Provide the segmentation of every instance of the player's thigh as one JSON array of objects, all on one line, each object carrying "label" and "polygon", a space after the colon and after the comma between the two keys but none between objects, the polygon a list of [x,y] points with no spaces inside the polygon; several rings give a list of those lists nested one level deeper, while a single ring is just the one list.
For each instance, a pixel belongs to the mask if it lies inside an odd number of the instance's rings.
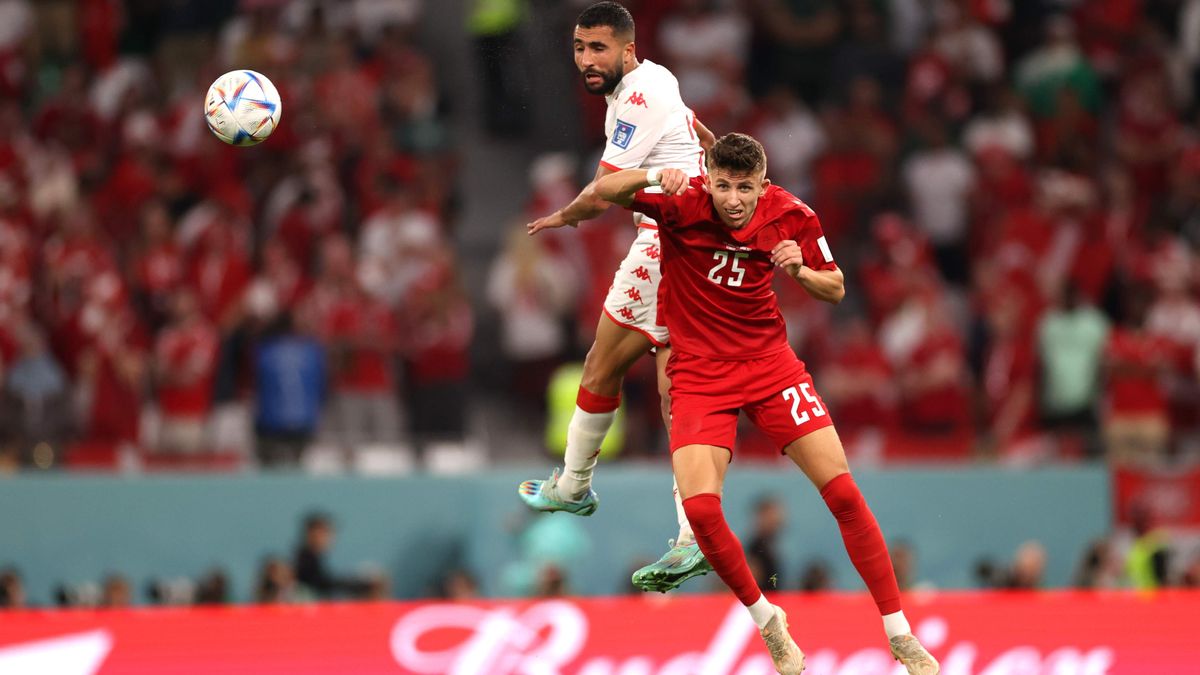
[{"label": "player's thigh", "polygon": [[720,494],[726,470],[732,457],[729,449],[712,445],[692,444],[677,448],[672,455],[672,465],[681,498],[685,499],[700,494]]},{"label": "player's thigh", "polygon": [[805,474],[819,490],[837,476],[850,471],[844,449],[833,425],[828,425],[794,440],[785,447],[784,452]]},{"label": "player's thigh", "polygon": [[637,359],[648,353],[652,345],[651,340],[641,333],[619,325],[605,314],[601,314],[597,327],[595,340],[585,359],[583,379],[584,386],[595,393],[605,395],[616,395],[618,391],[598,391],[592,387],[611,390],[614,386],[618,390],[625,374]]}]

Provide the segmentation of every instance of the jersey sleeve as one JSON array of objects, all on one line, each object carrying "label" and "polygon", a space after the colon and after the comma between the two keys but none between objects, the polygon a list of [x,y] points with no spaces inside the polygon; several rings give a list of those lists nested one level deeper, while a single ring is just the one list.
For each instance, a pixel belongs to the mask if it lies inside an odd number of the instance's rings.
[{"label": "jersey sleeve", "polygon": [[641,167],[666,131],[672,113],[665,97],[646,91],[621,92],[621,98],[616,104],[616,120],[614,130],[605,147],[600,164],[614,171]]},{"label": "jersey sleeve", "polygon": [[819,271],[833,270],[838,268],[817,216],[813,210],[805,204],[800,203],[797,208],[790,211],[788,227],[789,234],[797,243],[800,247],[804,258],[804,264],[811,269]]},{"label": "jersey sleeve", "polygon": [[661,226],[674,224],[677,220],[678,206],[676,198],[664,194],[656,188],[647,188],[635,193],[633,201],[627,208],[632,211],[642,214],[654,220]]}]

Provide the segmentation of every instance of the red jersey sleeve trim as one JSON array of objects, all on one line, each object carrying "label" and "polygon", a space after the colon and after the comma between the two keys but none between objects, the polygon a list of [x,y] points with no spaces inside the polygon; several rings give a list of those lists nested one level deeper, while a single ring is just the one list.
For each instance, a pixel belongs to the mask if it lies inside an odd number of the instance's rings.
[{"label": "red jersey sleeve trim", "polygon": [[622,168],[614,165],[608,162],[601,160],[599,163],[599,165],[612,171],[617,172],[623,170]]}]

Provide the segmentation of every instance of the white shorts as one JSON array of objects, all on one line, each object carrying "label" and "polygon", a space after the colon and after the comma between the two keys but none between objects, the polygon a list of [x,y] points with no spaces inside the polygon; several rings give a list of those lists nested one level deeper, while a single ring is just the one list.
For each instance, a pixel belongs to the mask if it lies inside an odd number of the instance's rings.
[{"label": "white shorts", "polygon": [[[666,326],[658,324],[658,290],[661,277],[660,268],[661,250],[658,231],[649,227],[639,226],[637,237],[615,275],[604,304],[604,313],[617,324],[645,335],[655,347],[666,347],[669,343],[669,335]],[[638,217],[638,221],[644,225],[653,225],[654,221]]]}]

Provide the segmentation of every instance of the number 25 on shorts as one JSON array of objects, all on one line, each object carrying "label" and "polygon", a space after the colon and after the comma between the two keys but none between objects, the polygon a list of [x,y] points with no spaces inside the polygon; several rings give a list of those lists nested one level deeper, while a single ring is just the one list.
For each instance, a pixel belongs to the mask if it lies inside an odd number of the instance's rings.
[{"label": "number 25 on shorts", "polygon": [[[796,387],[790,387],[782,392],[783,399],[791,403],[791,414],[796,425],[800,426],[810,421],[810,412],[813,417],[820,417],[825,415],[826,411],[821,407],[821,403],[817,397],[810,392],[810,383],[802,383]],[[812,405],[805,411],[800,410],[802,396],[805,401]]]}]

